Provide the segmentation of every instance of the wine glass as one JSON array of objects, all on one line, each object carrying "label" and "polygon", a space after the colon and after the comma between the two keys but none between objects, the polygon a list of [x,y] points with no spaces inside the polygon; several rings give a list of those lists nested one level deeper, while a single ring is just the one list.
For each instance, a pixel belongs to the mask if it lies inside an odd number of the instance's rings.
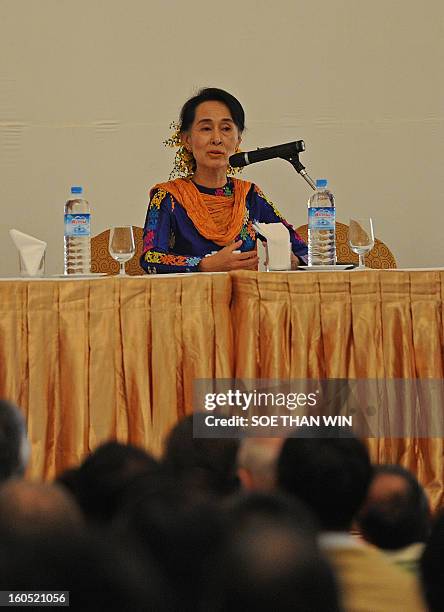
[{"label": "wine glass", "polygon": [[135,244],[132,226],[119,226],[111,229],[109,240],[109,251],[111,255],[120,265],[119,275],[126,275],[125,266],[125,262],[130,260],[135,255]]},{"label": "wine glass", "polygon": [[349,227],[349,243],[352,251],[358,254],[359,258],[359,264],[356,270],[362,270],[366,269],[364,256],[373,249],[374,243],[374,236],[372,218],[350,218]]}]

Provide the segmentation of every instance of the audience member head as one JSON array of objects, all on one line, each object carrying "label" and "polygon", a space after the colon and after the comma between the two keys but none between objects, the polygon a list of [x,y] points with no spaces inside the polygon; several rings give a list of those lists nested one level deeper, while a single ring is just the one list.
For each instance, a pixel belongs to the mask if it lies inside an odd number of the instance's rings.
[{"label": "audience member head", "polygon": [[240,440],[236,439],[214,438],[215,439],[193,438],[193,419],[192,414],[178,423],[171,431],[168,437],[164,457],[164,464],[167,470],[187,487],[194,490],[197,494],[202,493],[217,496],[223,496],[235,492],[240,485],[236,474],[236,458]]},{"label": "audience member head", "polygon": [[279,524],[296,531],[315,544],[317,538],[319,527],[316,519],[306,506],[296,498],[280,492],[271,493],[261,492],[246,493],[243,492],[227,501],[222,508],[225,528],[228,532],[240,533],[245,530],[252,529],[257,525]]},{"label": "audience member head", "polygon": [[78,483],[77,485],[79,467],[72,467],[65,470],[60,474],[56,477],[55,483],[59,485],[64,489],[68,490],[71,495],[77,499],[77,493]]},{"label": "audience member head", "polygon": [[276,471],[277,461],[283,442],[283,438],[263,438],[249,437],[241,440],[237,458],[238,476],[243,488],[248,491],[271,491],[275,489],[276,485]]},{"label": "audience member head", "polygon": [[274,609],[283,612],[311,612],[318,610],[335,612],[339,610],[338,592],[332,570],[319,551],[313,539],[287,522],[270,518],[259,521],[257,516],[254,523],[228,533],[221,550],[209,568],[208,575],[204,582],[206,586],[201,607],[206,612],[243,612],[247,610],[258,612],[269,612]]},{"label": "audience member head", "polygon": [[114,524],[116,531],[130,542],[130,546],[139,548],[140,552],[156,559],[161,569],[170,581],[172,590],[180,602],[180,609],[184,612],[195,612],[202,583],[203,570],[219,545],[222,534],[222,530],[218,503],[209,496],[197,496],[179,481],[175,480],[169,473],[160,471],[154,478],[146,474],[135,479],[127,496],[127,503],[122,509]]},{"label": "audience member head", "polygon": [[283,491],[296,496],[310,508],[318,518],[324,530],[335,531],[347,531],[365,499],[372,473],[372,469],[366,447],[357,438],[349,437],[288,438],[284,444],[278,462],[278,482]]},{"label": "audience member head", "polygon": [[358,524],[363,536],[366,540],[382,549],[389,550],[397,550],[418,542],[425,542],[428,534],[430,519],[430,513],[428,501],[425,492],[414,476],[407,470],[398,465],[383,465],[374,468],[374,475],[369,488],[367,499],[358,516]]},{"label": "audience member head", "polygon": [[423,590],[430,612],[440,612],[443,610],[444,594],[443,570],[444,564],[444,512],[442,512],[436,520],[433,526],[420,563],[420,568]]},{"label": "audience member head", "polygon": [[86,518],[90,520],[103,523],[112,520],[125,500],[125,492],[134,478],[141,473],[156,471],[160,468],[158,463],[153,457],[143,450],[135,446],[123,444],[115,441],[111,441],[102,445],[89,455],[78,469],[62,476],[61,483],[68,487],[76,498]]},{"label": "audience member head", "polygon": [[73,498],[60,487],[55,485],[36,483],[12,479],[0,487],[0,533],[5,534],[9,533],[26,536],[40,534],[47,532],[70,532],[81,527],[83,521],[81,513]]},{"label": "audience member head", "polygon": [[26,468],[29,456],[29,445],[27,437],[25,420],[19,409],[13,404],[5,400],[0,400],[0,482],[4,481],[12,477],[18,477],[23,476]]}]

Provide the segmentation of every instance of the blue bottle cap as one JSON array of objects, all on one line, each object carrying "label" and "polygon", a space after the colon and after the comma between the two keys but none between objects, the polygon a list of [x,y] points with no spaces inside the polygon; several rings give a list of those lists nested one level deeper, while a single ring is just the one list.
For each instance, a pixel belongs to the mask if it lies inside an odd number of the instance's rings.
[{"label": "blue bottle cap", "polygon": [[83,192],[83,187],[81,186],[72,186],[71,189],[71,194],[82,194]]},{"label": "blue bottle cap", "polygon": [[328,184],[328,180],[326,179],[317,179],[316,182],[316,188],[326,188]]}]

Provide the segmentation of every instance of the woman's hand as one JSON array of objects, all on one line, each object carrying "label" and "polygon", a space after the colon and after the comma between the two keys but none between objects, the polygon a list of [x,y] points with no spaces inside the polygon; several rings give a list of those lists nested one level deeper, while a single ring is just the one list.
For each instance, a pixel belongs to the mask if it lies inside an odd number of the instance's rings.
[{"label": "woman's hand", "polygon": [[240,240],[223,248],[215,254],[210,256],[204,257],[199,264],[199,270],[203,272],[211,272],[226,271],[244,269],[257,271],[258,267],[258,258],[256,249],[251,251],[235,253],[241,246],[243,241]]},{"label": "woman's hand", "polygon": [[292,252],[291,253],[291,270],[297,270],[300,262],[298,257]]}]

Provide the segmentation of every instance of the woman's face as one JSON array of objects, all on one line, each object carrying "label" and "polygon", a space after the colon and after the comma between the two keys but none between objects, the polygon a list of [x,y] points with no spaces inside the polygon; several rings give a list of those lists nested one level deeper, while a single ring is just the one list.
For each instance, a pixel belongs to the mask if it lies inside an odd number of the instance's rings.
[{"label": "woman's face", "polygon": [[220,101],[206,101],[197,106],[193,123],[189,131],[183,134],[182,140],[185,147],[191,151],[196,161],[197,170],[219,170],[227,168],[229,158],[235,151],[241,141],[240,133],[232,118],[228,107]]}]

